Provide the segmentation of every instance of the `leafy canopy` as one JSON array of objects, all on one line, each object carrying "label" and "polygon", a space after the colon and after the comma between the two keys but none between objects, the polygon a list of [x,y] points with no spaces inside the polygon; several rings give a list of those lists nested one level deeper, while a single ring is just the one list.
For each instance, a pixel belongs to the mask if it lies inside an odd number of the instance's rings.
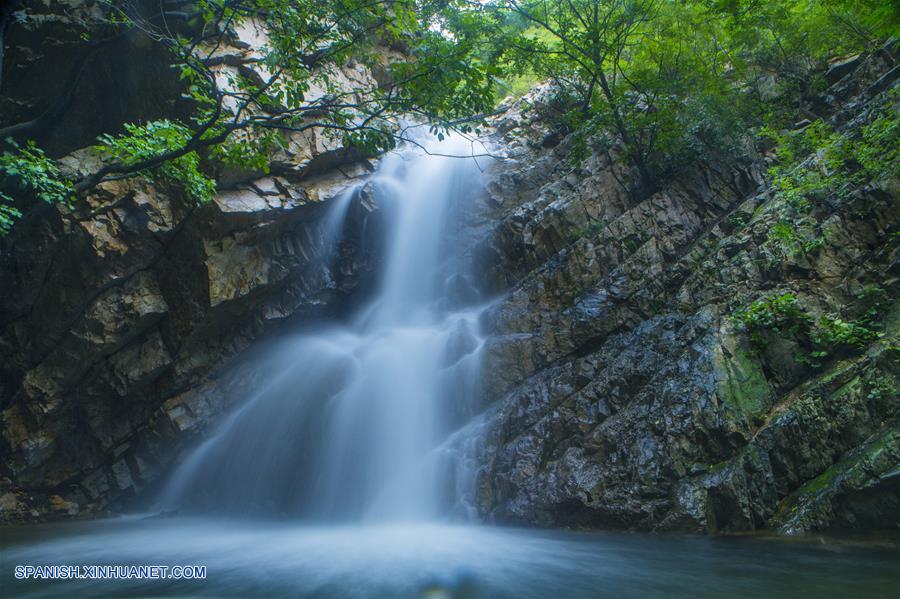
[{"label": "leafy canopy", "polygon": [[[32,141],[21,147],[12,140],[7,140],[12,149],[5,151],[0,158],[0,189],[5,189],[14,194],[23,191],[31,194],[39,200],[50,204],[57,203],[66,204],[72,199],[73,191],[72,185],[61,179],[57,164],[43,153]],[[0,234],[6,234],[21,214],[13,197],[4,191],[0,191]]]},{"label": "leafy canopy", "polygon": [[[156,13],[140,13],[129,3],[101,0],[102,17],[86,26],[85,42],[94,47],[123,35],[142,35],[168,48],[173,68],[177,68],[193,112],[187,119],[122,124],[122,131],[101,135],[95,148],[105,159],[104,166],[75,182],[58,183],[80,194],[106,180],[136,176],[158,176],[183,187],[188,197],[202,203],[215,193],[214,172],[222,166],[267,172],[271,149],[285,145],[291,135],[312,129],[365,153],[383,152],[405,137],[400,121],[411,117],[428,121],[441,132],[453,127],[466,129],[494,106],[497,66],[479,54],[486,38],[482,8],[459,0],[199,0],[191,5],[197,10],[188,14],[168,12],[163,2]],[[9,158],[1,165],[10,177],[15,176],[15,160],[36,164],[57,180],[59,173],[34,157],[44,155],[36,146],[10,146]],[[224,61],[221,52],[241,28],[257,36],[252,51]],[[4,232],[19,215],[10,201],[3,200]],[[373,80],[352,74],[358,64],[378,76]],[[40,195],[41,186],[24,186]]]},{"label": "leafy canopy", "polygon": [[640,187],[650,187],[683,164],[709,152],[738,156],[743,150],[743,131],[765,122],[778,128],[796,120],[799,98],[824,88],[824,80],[817,75],[827,58],[867,50],[900,33],[900,4],[885,1],[777,0],[569,0],[552,3],[542,0],[497,0],[488,4],[501,15],[505,33],[501,58],[511,85],[523,89],[522,81],[549,80],[554,83],[564,107],[559,116],[560,124],[580,137],[582,156],[593,142],[595,149],[608,147],[610,133],[623,143],[625,155],[637,168]]},{"label": "leafy canopy", "polygon": [[[98,138],[97,150],[107,159],[103,167],[77,181],[58,183],[77,195],[112,177],[159,176],[183,186],[188,196],[199,203],[212,197],[216,170],[225,167],[266,172],[272,150],[286,146],[292,134],[313,130],[367,154],[387,150],[406,138],[401,121],[412,118],[428,122],[440,137],[451,127],[466,132],[478,126],[502,92],[521,91],[540,79],[552,81],[558,96],[557,127],[574,135],[574,161],[593,151],[619,151],[634,167],[633,190],[650,191],[687,162],[709,153],[738,156],[745,150],[745,131],[764,123],[776,131],[795,121],[801,99],[823,89],[822,68],[828,58],[867,50],[900,33],[900,4],[880,0],[196,0],[193,13],[168,12],[164,2],[156,13],[139,13],[127,1],[99,0],[101,16],[84,31],[92,48],[123,35],[141,35],[167,48],[193,110],[186,119],[127,124]],[[6,182],[23,181],[18,189],[4,184],[2,231],[19,216],[9,194],[32,192],[42,199],[63,197],[48,190],[59,173],[41,158],[44,153],[21,137],[1,164]],[[884,168],[884,153],[866,154],[867,148],[885,147],[896,134],[896,125],[883,120],[865,132],[868,145],[852,146],[864,175]],[[226,59],[221,53],[239,29],[256,31],[255,49],[242,57]],[[45,180],[19,178],[16,161],[43,167]],[[342,75],[354,63],[369,68],[376,81]],[[785,173],[783,194],[805,183]]]},{"label": "leafy canopy", "polygon": [[[183,147],[190,137],[190,129],[184,125],[167,120],[152,121],[144,126],[125,124],[125,133],[121,135],[103,135],[98,138],[99,143],[95,148],[102,154],[128,165],[151,159],[164,153]],[[200,204],[212,199],[216,189],[215,182],[199,170],[200,159],[196,151],[192,151],[165,162],[155,169],[164,179],[183,186],[188,196]],[[155,174],[154,170],[149,170],[141,174],[150,178]]]}]

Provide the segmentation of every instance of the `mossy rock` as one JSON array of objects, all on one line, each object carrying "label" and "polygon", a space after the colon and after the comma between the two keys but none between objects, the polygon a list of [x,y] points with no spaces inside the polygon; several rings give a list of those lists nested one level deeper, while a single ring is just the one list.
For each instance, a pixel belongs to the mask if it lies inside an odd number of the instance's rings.
[{"label": "mossy rock", "polygon": [[856,525],[866,526],[870,521],[881,522],[883,527],[896,526],[900,508],[900,423],[895,421],[884,430],[872,436],[867,442],[816,477],[808,481],[780,503],[769,524],[781,534],[796,534],[812,530],[828,528],[852,528]]},{"label": "mossy rock", "polygon": [[715,357],[719,397],[728,408],[739,414],[748,422],[754,422],[768,413],[774,402],[773,391],[755,352],[728,330],[720,337],[721,343]]}]

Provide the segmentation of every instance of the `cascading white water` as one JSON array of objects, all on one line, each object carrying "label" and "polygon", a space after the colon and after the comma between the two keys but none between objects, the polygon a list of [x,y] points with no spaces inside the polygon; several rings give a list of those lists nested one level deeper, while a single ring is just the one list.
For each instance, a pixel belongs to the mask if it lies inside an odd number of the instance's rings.
[{"label": "cascading white water", "polygon": [[[430,519],[460,504],[474,474],[459,470],[465,466],[447,463],[454,457],[442,444],[476,413],[481,341],[478,332],[478,311],[471,299],[478,296],[466,284],[457,245],[452,241],[453,208],[473,195],[479,184],[479,170],[473,160],[430,155],[412,148],[387,155],[366,186],[385,216],[387,240],[385,266],[372,300],[349,323],[307,333],[275,347],[269,356],[276,374],[221,425],[220,429],[183,463],[165,488],[159,506],[161,510],[262,512],[321,520],[358,519]],[[337,200],[326,222],[331,235],[337,236],[353,194],[352,190]],[[463,155],[471,151],[468,141],[453,137],[440,145],[441,153]]]}]

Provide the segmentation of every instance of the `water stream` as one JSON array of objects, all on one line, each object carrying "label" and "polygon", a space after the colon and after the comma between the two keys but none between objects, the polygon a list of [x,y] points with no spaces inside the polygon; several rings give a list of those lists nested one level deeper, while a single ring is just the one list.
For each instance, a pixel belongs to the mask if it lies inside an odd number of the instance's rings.
[{"label": "water stream", "polygon": [[[176,471],[159,501],[158,510],[201,513],[230,512],[284,515],[318,522],[335,521],[430,520],[452,511],[465,498],[441,476],[450,466],[433,450],[476,413],[480,339],[478,328],[477,290],[469,288],[459,249],[448,234],[461,203],[478,187],[479,171],[473,161],[428,155],[414,148],[387,155],[366,187],[386,216],[386,262],[371,301],[346,323],[322,328],[277,345],[269,357],[284,366],[271,382],[245,403]],[[338,198],[327,221],[327,236],[338,236],[351,191]],[[468,143],[456,138],[444,143],[444,153],[466,154]]]}]

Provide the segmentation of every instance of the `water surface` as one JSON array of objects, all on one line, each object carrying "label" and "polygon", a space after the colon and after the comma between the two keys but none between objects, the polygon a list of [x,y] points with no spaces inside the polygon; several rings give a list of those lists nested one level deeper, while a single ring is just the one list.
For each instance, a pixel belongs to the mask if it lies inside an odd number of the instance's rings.
[{"label": "water surface", "polygon": [[[895,597],[900,584],[900,552],[895,544],[749,537],[715,538],[696,536],[583,533],[440,524],[390,524],[366,526],[312,526],[285,522],[180,518],[122,519],[4,529],[0,563],[5,597],[178,596],[344,598],[459,598],[800,597]],[[107,564],[206,565],[207,579],[191,581],[13,581],[13,568],[20,564]]]}]

